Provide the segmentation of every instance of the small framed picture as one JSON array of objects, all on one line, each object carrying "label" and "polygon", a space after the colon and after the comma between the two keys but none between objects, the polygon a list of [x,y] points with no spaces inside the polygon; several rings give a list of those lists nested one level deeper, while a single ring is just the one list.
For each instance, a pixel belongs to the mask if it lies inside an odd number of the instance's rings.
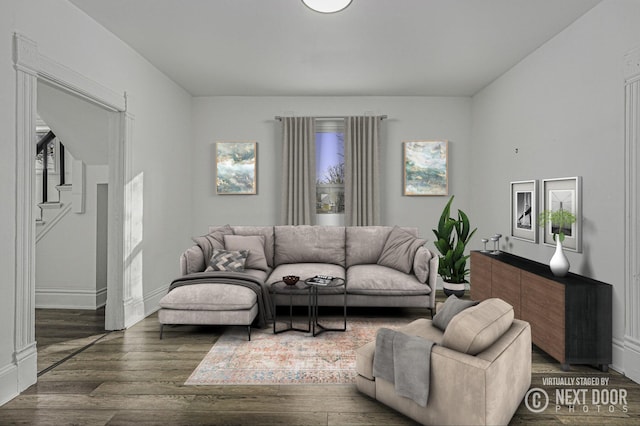
[{"label": "small framed picture", "polygon": [[403,143],[404,158],[403,171],[403,194],[407,196],[444,196],[448,195],[448,141],[409,141]]},{"label": "small framed picture", "polygon": [[542,185],[543,202],[545,211],[552,211],[564,210],[573,214],[576,219],[575,223],[560,229],[561,224],[556,224],[550,221],[544,224],[543,231],[543,243],[547,245],[555,246],[554,235],[561,231],[564,233],[565,237],[563,244],[564,248],[572,251],[581,252],[581,225],[582,221],[581,194],[581,177],[570,177],[566,178],[544,179]]},{"label": "small framed picture", "polygon": [[240,195],[252,195],[257,194],[257,176],[256,172],[257,158],[257,142],[253,141],[226,141],[224,142],[216,142],[216,193],[221,195],[225,194]]},{"label": "small framed picture", "polygon": [[514,238],[534,243],[538,243],[537,216],[538,212],[537,193],[537,180],[530,180],[528,181],[521,181],[511,182],[511,236]]}]

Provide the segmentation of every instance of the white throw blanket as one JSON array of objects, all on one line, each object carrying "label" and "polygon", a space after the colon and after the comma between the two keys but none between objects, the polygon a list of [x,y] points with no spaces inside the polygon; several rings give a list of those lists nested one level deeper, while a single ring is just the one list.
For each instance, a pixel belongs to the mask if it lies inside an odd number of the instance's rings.
[{"label": "white throw blanket", "polygon": [[380,378],[394,384],[395,390],[398,395],[409,398],[424,408],[427,404],[429,393],[430,371],[430,362],[431,350],[434,342],[420,337],[407,335],[401,332],[381,327],[377,332],[373,366],[373,376]]}]

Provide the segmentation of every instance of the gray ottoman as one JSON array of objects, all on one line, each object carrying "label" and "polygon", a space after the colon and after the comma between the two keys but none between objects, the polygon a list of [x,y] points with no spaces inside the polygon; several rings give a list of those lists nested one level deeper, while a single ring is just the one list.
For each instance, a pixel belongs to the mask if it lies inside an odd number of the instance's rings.
[{"label": "gray ottoman", "polygon": [[249,341],[251,337],[251,325],[258,312],[257,296],[251,289],[241,286],[226,284],[195,284],[178,287],[166,294],[159,302],[160,309],[158,314],[158,318],[161,325],[160,332],[160,339],[162,339],[164,324],[179,325],[241,325],[247,327]]}]

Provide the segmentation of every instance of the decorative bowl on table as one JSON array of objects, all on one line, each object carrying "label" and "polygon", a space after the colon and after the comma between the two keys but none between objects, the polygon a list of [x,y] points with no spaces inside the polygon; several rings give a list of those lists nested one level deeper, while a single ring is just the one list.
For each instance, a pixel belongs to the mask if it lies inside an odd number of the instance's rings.
[{"label": "decorative bowl on table", "polygon": [[287,285],[294,285],[299,281],[300,277],[298,276],[291,275],[287,275],[282,277],[283,282]]}]

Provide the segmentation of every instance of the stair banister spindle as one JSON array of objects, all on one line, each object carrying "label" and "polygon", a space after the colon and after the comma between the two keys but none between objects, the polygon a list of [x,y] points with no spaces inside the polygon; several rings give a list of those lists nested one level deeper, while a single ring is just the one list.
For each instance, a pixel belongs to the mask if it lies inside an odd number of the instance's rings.
[{"label": "stair banister spindle", "polygon": [[42,152],[42,165],[43,163],[42,170],[42,203],[46,203],[48,200],[48,145],[45,146]]},{"label": "stair banister spindle", "polygon": [[59,142],[59,158],[58,162],[59,166],[59,185],[64,185],[65,183],[65,149],[63,144]]}]

